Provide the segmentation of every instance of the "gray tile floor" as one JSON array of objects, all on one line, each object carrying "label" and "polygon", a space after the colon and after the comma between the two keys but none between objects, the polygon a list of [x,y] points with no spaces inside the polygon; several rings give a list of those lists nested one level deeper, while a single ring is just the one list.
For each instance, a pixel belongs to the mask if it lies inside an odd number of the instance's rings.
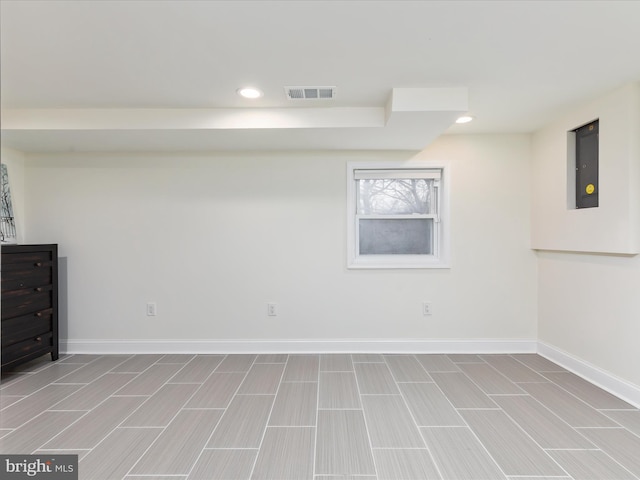
[{"label": "gray tile floor", "polygon": [[80,480],[219,480],[300,480],[549,479],[640,479],[640,411],[538,355],[386,355],[370,354],[300,355],[69,355],[54,363],[41,359],[3,377],[0,387],[0,453],[79,454]]}]

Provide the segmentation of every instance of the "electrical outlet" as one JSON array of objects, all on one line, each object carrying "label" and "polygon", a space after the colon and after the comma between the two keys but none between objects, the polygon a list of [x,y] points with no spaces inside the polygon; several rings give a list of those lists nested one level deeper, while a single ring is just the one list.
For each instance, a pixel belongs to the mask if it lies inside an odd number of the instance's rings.
[{"label": "electrical outlet", "polygon": [[157,314],[157,307],[155,302],[148,302],[146,305],[146,312],[147,316],[156,316]]},{"label": "electrical outlet", "polygon": [[270,316],[277,316],[278,312],[278,308],[276,303],[267,303],[267,315]]},{"label": "electrical outlet", "polygon": [[433,314],[431,302],[423,302],[423,315],[426,316],[430,316]]}]

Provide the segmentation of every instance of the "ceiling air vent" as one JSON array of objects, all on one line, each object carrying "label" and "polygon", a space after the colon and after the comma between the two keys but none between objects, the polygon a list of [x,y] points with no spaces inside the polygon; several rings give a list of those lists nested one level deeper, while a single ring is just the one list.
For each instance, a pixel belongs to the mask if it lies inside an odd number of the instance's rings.
[{"label": "ceiling air vent", "polygon": [[335,98],[335,93],[336,87],[311,87],[308,86],[304,87],[285,87],[285,91],[288,99],[293,100],[328,100]]}]

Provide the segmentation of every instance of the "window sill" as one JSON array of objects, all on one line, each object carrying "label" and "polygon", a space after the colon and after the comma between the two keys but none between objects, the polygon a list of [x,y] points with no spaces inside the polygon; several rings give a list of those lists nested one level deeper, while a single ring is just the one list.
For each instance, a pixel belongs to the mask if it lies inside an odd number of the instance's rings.
[{"label": "window sill", "polygon": [[397,255],[370,255],[366,256],[360,256],[350,260],[347,266],[348,269],[446,269],[451,268],[449,262],[441,258],[406,255],[399,256]]}]

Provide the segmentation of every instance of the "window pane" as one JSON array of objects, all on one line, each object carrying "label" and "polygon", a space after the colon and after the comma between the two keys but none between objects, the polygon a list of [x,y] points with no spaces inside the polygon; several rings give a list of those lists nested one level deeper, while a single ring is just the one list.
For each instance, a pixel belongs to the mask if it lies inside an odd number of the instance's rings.
[{"label": "window pane", "polygon": [[431,214],[431,202],[434,180],[430,179],[361,179],[357,181],[358,197],[358,214],[383,214]]},{"label": "window pane", "polygon": [[393,254],[410,255],[433,255],[433,244],[432,240],[433,230],[433,219],[424,219],[359,219],[359,255],[389,255]]}]

